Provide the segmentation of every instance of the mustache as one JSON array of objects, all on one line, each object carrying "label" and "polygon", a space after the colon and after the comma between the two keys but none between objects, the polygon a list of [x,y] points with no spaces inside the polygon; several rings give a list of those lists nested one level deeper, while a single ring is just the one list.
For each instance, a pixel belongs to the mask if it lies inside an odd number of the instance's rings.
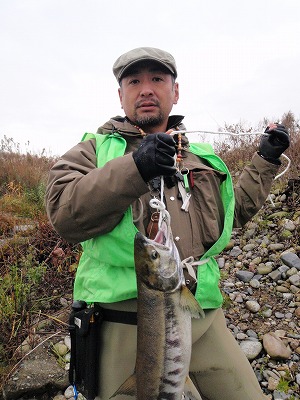
[{"label": "mustache", "polygon": [[137,108],[141,107],[145,105],[151,106],[151,105],[155,106],[159,106],[159,101],[157,100],[140,100],[135,103],[135,107]]}]

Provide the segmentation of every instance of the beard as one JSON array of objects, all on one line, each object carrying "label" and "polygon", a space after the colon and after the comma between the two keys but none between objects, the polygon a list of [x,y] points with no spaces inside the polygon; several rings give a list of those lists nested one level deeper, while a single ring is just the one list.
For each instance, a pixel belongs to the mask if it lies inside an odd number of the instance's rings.
[{"label": "beard", "polygon": [[164,117],[162,113],[160,111],[158,115],[147,116],[139,116],[135,114],[133,123],[144,130],[147,130],[147,128],[152,128],[158,126],[164,121]]}]

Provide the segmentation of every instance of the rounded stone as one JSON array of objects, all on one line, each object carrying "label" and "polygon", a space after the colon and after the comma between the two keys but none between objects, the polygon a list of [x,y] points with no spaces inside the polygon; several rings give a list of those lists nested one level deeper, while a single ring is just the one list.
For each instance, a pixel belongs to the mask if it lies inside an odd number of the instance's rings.
[{"label": "rounded stone", "polygon": [[263,347],[261,343],[262,342],[257,341],[245,340],[240,343],[240,346],[242,350],[246,356],[248,360],[252,360],[256,358],[259,354],[261,351]]},{"label": "rounded stone", "polygon": [[260,310],[260,306],[258,302],[256,301],[250,300],[246,302],[246,308],[253,313],[255,313],[259,311]]}]

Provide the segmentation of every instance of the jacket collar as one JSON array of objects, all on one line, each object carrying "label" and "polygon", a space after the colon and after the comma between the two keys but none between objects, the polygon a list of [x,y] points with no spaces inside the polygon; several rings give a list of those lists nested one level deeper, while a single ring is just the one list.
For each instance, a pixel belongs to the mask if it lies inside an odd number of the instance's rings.
[{"label": "jacket collar", "polygon": [[[135,134],[140,135],[140,133],[137,128],[136,128],[130,123],[126,117],[117,116],[112,118],[102,126],[98,128],[97,133],[103,134],[110,133],[116,131],[126,134]],[[167,130],[178,127],[182,130],[186,129],[182,121],[185,116],[177,115],[169,116]]]}]

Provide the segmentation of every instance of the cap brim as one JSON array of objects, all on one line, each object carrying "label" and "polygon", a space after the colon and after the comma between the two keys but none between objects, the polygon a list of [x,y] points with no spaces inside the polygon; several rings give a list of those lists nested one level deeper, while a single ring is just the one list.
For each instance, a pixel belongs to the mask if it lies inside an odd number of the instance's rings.
[{"label": "cap brim", "polygon": [[120,82],[124,76],[126,76],[129,70],[136,64],[142,63],[144,61],[152,61],[164,67],[164,69],[166,69],[176,78],[177,75],[173,68],[167,63],[166,63],[159,59],[157,59],[153,57],[142,57],[138,60],[135,60],[130,63],[123,68],[119,73],[117,76],[117,80]]}]

